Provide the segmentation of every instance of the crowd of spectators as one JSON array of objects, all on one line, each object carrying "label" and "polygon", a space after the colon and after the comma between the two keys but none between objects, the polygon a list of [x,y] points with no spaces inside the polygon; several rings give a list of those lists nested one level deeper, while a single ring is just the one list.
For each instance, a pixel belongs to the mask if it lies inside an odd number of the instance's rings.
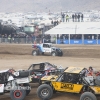
[{"label": "crowd of spectators", "polygon": [[57,39],[68,39],[68,35],[66,34],[61,34],[63,35],[58,36],[60,35],[57,35]]},{"label": "crowd of spectators", "polygon": [[12,34],[6,35],[8,34],[1,35],[0,33],[0,43],[33,43],[35,39],[35,36],[33,35],[19,34]]},{"label": "crowd of spectators", "polygon": [[[63,35],[58,36],[60,35],[57,35],[57,39],[61,39],[66,40],[64,39],[69,39],[69,35],[67,34],[61,34]],[[71,34],[70,37],[70,39],[82,39],[82,35]]]},{"label": "crowd of spectators", "polygon": [[76,14],[72,14],[72,18],[73,22],[81,22],[79,21],[83,22],[83,18],[84,18],[83,14],[78,14],[74,13]]},{"label": "crowd of spectators", "polygon": [[71,18],[69,18],[71,17],[67,14],[63,14],[65,13],[61,14],[62,18],[62,22],[66,22],[64,21],[69,22],[69,19],[73,19],[71,20],[74,22],[83,22],[84,20],[83,21],[84,15],[82,13],[78,13],[72,14]]},{"label": "crowd of spectators", "polygon": [[61,21],[55,20],[53,21],[52,19],[51,23],[54,27],[58,25]]},{"label": "crowd of spectators", "polygon": [[48,35],[44,35],[44,39],[43,37],[45,43],[51,43],[51,37],[49,33]]},{"label": "crowd of spectators", "polygon": [[[85,34],[84,37],[84,39],[93,40],[98,38],[99,40],[100,38],[100,34],[96,35],[98,34]],[[82,34],[70,34],[70,39],[82,39]],[[60,35],[57,35],[57,39],[69,39],[69,35],[67,34],[61,34],[63,35],[58,36]]]},{"label": "crowd of spectators", "polygon": [[93,40],[98,38],[99,39],[100,39],[100,35],[94,34],[85,34],[84,37],[84,39],[88,39],[91,40],[92,39]]}]

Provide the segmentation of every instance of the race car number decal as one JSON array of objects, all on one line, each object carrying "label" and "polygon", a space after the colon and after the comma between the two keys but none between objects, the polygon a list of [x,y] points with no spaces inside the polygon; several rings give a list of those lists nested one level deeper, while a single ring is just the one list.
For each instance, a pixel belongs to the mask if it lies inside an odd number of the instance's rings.
[{"label": "race car number decal", "polygon": [[74,86],[75,85],[71,84],[61,83],[61,87],[62,89],[66,89],[73,90]]},{"label": "race car number decal", "polygon": [[44,49],[44,52],[50,52],[50,49]]}]

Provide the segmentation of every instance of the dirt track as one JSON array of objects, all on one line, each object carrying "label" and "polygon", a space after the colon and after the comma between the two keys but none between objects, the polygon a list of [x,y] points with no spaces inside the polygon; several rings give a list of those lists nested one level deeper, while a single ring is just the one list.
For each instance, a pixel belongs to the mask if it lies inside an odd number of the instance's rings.
[{"label": "dirt track", "polygon": [[[84,46],[80,45],[73,46],[75,45],[58,45],[56,46],[62,48],[63,52],[64,52],[64,56],[62,57],[52,57],[48,55],[49,56],[41,56],[33,57],[31,54],[32,50],[32,46],[31,45],[15,44],[0,44],[0,69],[2,69],[13,68],[17,70],[18,69],[26,69],[33,63],[44,62],[46,61],[57,65],[60,66],[60,65],[64,67],[69,66],[86,67],[92,66],[96,68],[96,69],[100,69],[100,46],[96,46],[92,45],[93,46],[88,45]],[[64,93],[58,93],[54,95],[51,100],[62,100],[60,99],[67,100],[79,100],[79,95],[70,94]],[[27,100],[40,100],[37,98],[36,91],[38,84],[32,84],[32,88],[33,86],[31,93],[24,99]],[[6,99],[4,100],[10,100],[9,96],[8,95],[2,96],[4,95],[0,95],[0,100]],[[100,99],[99,97],[98,100]]]}]

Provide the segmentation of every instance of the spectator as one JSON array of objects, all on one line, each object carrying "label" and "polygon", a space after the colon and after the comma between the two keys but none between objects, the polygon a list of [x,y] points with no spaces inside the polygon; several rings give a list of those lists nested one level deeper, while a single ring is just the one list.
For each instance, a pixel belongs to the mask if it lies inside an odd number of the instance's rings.
[{"label": "spectator", "polygon": [[54,34],[53,41],[54,39],[54,43],[56,43],[56,36]]},{"label": "spectator", "polygon": [[63,12],[62,17],[62,22],[66,21],[65,20],[65,14]]},{"label": "spectator", "polygon": [[51,43],[51,38],[50,34],[46,35],[45,34],[44,41],[46,43]]},{"label": "spectator", "polygon": [[81,15],[81,22],[83,22],[83,17],[84,17],[82,13]]},{"label": "spectator", "polygon": [[92,35],[92,41],[94,39],[94,35]]},{"label": "spectator", "polygon": [[26,37],[26,43],[30,42],[27,40],[29,40],[29,36],[27,34]]},{"label": "spectator", "polygon": [[72,19],[74,23],[74,16],[75,18],[74,14],[72,14]]},{"label": "spectator", "polygon": [[57,39],[59,39],[59,34],[57,34]]},{"label": "spectator", "polygon": [[89,41],[91,38],[89,34],[88,37]]},{"label": "spectator", "polygon": [[66,15],[66,22],[69,22],[69,17],[70,16]]},{"label": "spectator", "polygon": [[75,12],[75,22],[77,22],[77,14]]},{"label": "spectator", "polygon": [[56,25],[56,19],[54,22],[54,28]]},{"label": "spectator", "polygon": [[9,43],[11,43],[11,35],[9,35],[8,38]]},{"label": "spectator", "polygon": [[51,24],[54,24],[53,20],[52,19]]},{"label": "spectator", "polygon": [[5,43],[7,43],[7,34],[5,34],[4,37],[5,39]]},{"label": "spectator", "polygon": [[78,22],[80,22],[80,14],[78,14],[77,19],[78,17]]},{"label": "spectator", "polygon": [[58,26],[59,23],[57,19],[56,23]]},{"label": "spectator", "polygon": [[35,39],[35,37],[32,33],[32,43],[34,43]]},{"label": "spectator", "polygon": [[14,38],[14,43],[16,43],[17,42],[16,35],[15,33]]}]

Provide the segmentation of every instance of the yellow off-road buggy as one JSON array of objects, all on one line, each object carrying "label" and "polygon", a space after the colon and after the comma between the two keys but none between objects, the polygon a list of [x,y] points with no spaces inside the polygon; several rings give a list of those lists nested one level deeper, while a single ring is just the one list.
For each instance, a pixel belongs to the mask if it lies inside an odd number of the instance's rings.
[{"label": "yellow off-road buggy", "polygon": [[54,92],[65,92],[74,93],[81,94],[80,99],[81,100],[97,100],[96,95],[100,95],[100,78],[99,74],[97,75],[95,74],[91,76],[87,76],[88,70],[87,68],[83,68],[79,67],[78,68],[74,67],[67,67],[61,75],[57,76],[51,75],[53,76],[45,76],[45,77],[41,79],[42,83],[39,87],[38,86],[37,93],[38,97],[42,100],[49,100],[52,96]]}]

